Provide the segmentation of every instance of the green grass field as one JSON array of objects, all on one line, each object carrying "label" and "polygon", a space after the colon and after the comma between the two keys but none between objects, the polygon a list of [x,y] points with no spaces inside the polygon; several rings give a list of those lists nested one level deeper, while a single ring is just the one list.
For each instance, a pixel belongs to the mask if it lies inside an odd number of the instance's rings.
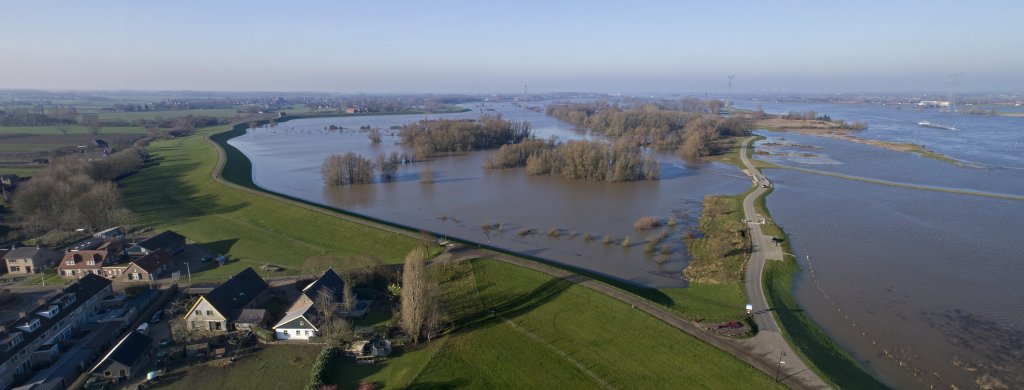
[{"label": "green grass field", "polygon": [[496,261],[480,259],[446,266],[445,301],[459,330],[418,349],[406,352],[376,366],[357,366],[348,358],[335,366],[335,383],[347,389],[363,380],[394,388],[597,388],[608,386],[620,388],[771,388],[775,386],[771,378],[734,358],[618,301],[587,289],[540,273]]},{"label": "green grass field", "polygon": [[195,116],[202,116],[220,118],[233,118],[240,115],[245,115],[237,113],[237,108],[226,108],[222,109],[197,109],[181,110],[159,111],[118,112],[105,112],[97,114],[99,120],[115,120],[119,119],[127,121],[131,121],[140,119],[153,120],[157,118],[167,119],[186,116],[190,115]]},{"label": "green grass field", "polygon": [[178,389],[186,390],[209,389],[303,389],[308,382],[313,363],[322,346],[317,345],[283,344],[265,347],[254,355],[242,358],[223,368],[201,365],[188,368],[185,376],[159,388],[171,390]]},{"label": "green grass field", "polygon": [[[285,267],[283,274],[301,273],[301,264],[310,256],[331,255],[342,258],[342,264],[334,265],[341,270],[348,267],[344,259],[359,255],[373,256],[386,263],[399,263],[415,242],[411,238],[369,227],[230,187],[211,179],[211,173],[217,161],[217,152],[213,145],[200,135],[156,142],[149,149],[153,162],[140,172],[121,181],[125,203],[133,213],[132,226],[174,230],[186,236],[188,240],[215,252],[229,255],[235,262],[192,275],[201,279],[219,279],[227,277],[248,266],[256,267],[268,263]],[[204,130],[203,134],[225,128]]]}]

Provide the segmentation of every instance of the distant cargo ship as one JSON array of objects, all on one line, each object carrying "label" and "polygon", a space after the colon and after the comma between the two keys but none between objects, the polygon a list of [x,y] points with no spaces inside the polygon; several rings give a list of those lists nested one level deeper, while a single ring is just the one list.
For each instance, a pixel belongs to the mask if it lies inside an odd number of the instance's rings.
[{"label": "distant cargo ship", "polygon": [[949,125],[934,124],[930,122],[926,121],[921,121],[917,124],[920,126],[932,128],[942,129],[949,130],[958,130],[955,126]]}]

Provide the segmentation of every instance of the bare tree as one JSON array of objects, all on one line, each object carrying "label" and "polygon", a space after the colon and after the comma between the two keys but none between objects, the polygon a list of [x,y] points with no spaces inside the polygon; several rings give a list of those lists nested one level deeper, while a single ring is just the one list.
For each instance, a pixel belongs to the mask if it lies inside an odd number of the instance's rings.
[{"label": "bare tree", "polygon": [[318,327],[320,336],[327,340],[328,344],[335,345],[341,336],[349,330],[348,322],[341,315],[338,302],[333,292],[330,289],[324,288],[319,290],[313,298],[313,303],[314,317]]},{"label": "bare tree", "polygon": [[412,337],[414,343],[418,342],[427,316],[428,306],[428,290],[426,272],[427,249],[422,246],[417,246],[407,254],[403,270],[401,292],[400,323],[403,330]]},{"label": "bare tree", "polygon": [[58,124],[60,125],[56,125],[56,129],[64,135],[68,134],[70,130],[70,126],[65,124]]},{"label": "bare tree", "polygon": [[382,141],[382,133],[380,129],[375,127],[374,128],[370,128],[367,133],[368,138],[370,139],[372,143],[381,143]]},{"label": "bare tree", "polygon": [[343,286],[341,306],[342,310],[346,312],[350,312],[355,309],[356,305],[356,295],[353,290],[354,279],[347,275],[343,277]]},{"label": "bare tree", "polygon": [[400,162],[400,158],[397,152],[392,152],[390,155],[386,156],[382,154],[377,156],[377,166],[380,171],[381,178],[386,181],[393,180],[397,177],[397,172]]}]

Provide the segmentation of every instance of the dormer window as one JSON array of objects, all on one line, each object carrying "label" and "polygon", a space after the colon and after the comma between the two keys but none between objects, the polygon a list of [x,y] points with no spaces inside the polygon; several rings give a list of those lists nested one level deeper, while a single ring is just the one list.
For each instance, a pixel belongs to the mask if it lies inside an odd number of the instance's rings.
[{"label": "dormer window", "polygon": [[73,260],[68,260],[66,263],[66,265],[70,265],[71,266],[75,265],[75,261]]},{"label": "dormer window", "polygon": [[91,259],[87,261],[87,265],[94,265],[97,263],[93,260]]}]

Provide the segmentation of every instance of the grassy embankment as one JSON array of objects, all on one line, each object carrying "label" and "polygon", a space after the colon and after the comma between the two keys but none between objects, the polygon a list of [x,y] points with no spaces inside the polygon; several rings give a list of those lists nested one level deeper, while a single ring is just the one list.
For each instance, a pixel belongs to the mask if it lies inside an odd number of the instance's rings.
[{"label": "grassy embankment", "polygon": [[[742,200],[746,193],[737,195],[722,195],[710,196],[705,199],[700,225],[703,238],[687,240],[687,249],[692,258],[692,275],[687,275],[690,282],[687,288],[668,288],[659,290],[672,299],[667,306],[686,318],[714,321],[739,320],[745,316],[743,310],[747,301],[742,278],[728,278],[727,275],[741,275],[747,254],[743,240],[737,240],[736,233],[742,227]],[[739,157],[742,141],[746,138],[736,137],[720,141],[719,147],[721,152],[708,158],[708,160],[729,164],[742,169],[743,165]],[[725,240],[735,241],[736,247],[726,251],[725,260],[720,262],[712,250],[712,240]]]},{"label": "grassy embankment", "polygon": [[[223,126],[200,131],[196,136],[156,142],[149,148],[153,162],[140,172],[121,181],[125,203],[133,213],[132,225],[174,230],[184,235],[190,240],[214,252],[226,254],[237,260],[225,266],[193,274],[193,278],[206,279],[225,278],[247,266],[257,267],[269,263],[287,268],[282,274],[297,274],[304,260],[312,256],[331,255],[344,259],[352,256],[367,255],[374,256],[386,263],[399,263],[414,243],[414,239],[341,219],[312,210],[228,186],[212,179],[211,174],[218,160],[216,148],[202,136],[226,130]],[[345,263],[335,266],[340,269],[348,268]]]},{"label": "grassy embankment", "polygon": [[214,367],[210,365],[199,365],[188,368],[184,376],[159,388],[172,390],[177,389],[189,390],[200,389],[302,389],[309,380],[310,371],[314,361],[322,347],[318,345],[290,344],[286,345],[277,345],[266,347],[253,355],[242,358],[224,367]]},{"label": "grassy embankment", "polygon": [[[770,189],[754,201],[755,211],[766,219],[766,223],[760,226],[765,235],[783,238],[783,260],[767,259],[762,276],[762,281],[766,298],[789,344],[800,354],[804,361],[824,379],[838,388],[885,388],[885,386],[867,372],[845,351],[825,334],[800,307],[794,295],[793,278],[801,270],[795,258],[788,238],[784,231],[776,224],[768,211],[765,198],[774,190]],[[754,154],[752,146],[747,156]]]},{"label": "grassy embankment", "polygon": [[445,300],[458,330],[417,349],[403,352],[382,364],[361,367],[348,358],[339,359],[332,368],[335,383],[349,389],[362,380],[381,384],[387,388],[454,387],[477,388],[598,388],[603,387],[632,388],[676,388],[709,387],[732,388],[770,388],[774,386],[772,378],[719,350],[701,342],[623,303],[580,286],[536,272],[493,260],[479,259],[445,266],[443,287]]}]

